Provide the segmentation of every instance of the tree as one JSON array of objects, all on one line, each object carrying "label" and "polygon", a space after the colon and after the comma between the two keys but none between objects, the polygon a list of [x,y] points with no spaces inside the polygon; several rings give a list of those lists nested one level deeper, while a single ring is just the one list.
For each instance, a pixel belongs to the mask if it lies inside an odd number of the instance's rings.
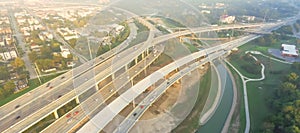
[{"label": "tree", "polygon": [[6,66],[0,66],[0,80],[5,80],[9,78],[9,72]]},{"label": "tree", "polygon": [[54,61],[50,59],[40,59],[36,61],[39,68],[40,69],[46,70],[54,67],[55,65]]},{"label": "tree", "polygon": [[293,72],[294,73],[290,73],[287,77],[288,77],[288,81],[292,82],[296,82],[299,77],[299,75],[297,75],[297,74]]},{"label": "tree", "polygon": [[17,57],[14,61],[11,62],[11,65],[16,68],[18,69],[23,68],[25,67],[25,63],[21,58]]},{"label": "tree", "polygon": [[47,46],[43,46],[41,49],[41,58],[44,59],[51,59],[52,57],[52,52],[51,48]]},{"label": "tree", "polygon": [[12,94],[13,93],[15,88],[16,88],[16,86],[12,80],[11,80],[7,82],[6,82],[3,89],[4,89],[7,95]]},{"label": "tree", "polygon": [[76,45],[77,39],[73,38],[74,39],[70,39],[69,42],[70,45],[73,49]]},{"label": "tree", "polygon": [[282,89],[286,91],[289,91],[294,90],[298,87],[292,83],[288,82],[284,82],[282,85]]},{"label": "tree", "polygon": [[33,52],[28,53],[28,56],[32,63],[33,63],[38,59],[38,55],[36,51],[31,51]]},{"label": "tree", "polygon": [[258,42],[259,44],[257,45],[265,45],[266,41],[265,41],[264,37],[260,37],[258,40]]}]

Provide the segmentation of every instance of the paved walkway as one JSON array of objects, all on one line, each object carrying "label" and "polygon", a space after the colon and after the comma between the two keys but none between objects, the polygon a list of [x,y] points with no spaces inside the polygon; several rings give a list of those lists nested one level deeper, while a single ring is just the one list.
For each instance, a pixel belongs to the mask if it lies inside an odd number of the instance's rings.
[{"label": "paved walkway", "polygon": [[[252,79],[245,76],[240,73],[231,63],[226,60],[224,61],[231,66],[239,75],[241,78],[243,83],[244,99],[245,110],[246,116],[246,127],[244,132],[247,133],[249,133],[250,129],[250,119],[249,110],[248,101],[247,88],[246,83],[252,81],[252,82],[255,81],[260,81],[265,79],[265,73],[264,75],[265,67],[261,62],[262,71],[261,69],[261,76],[262,74],[261,78],[257,79]],[[257,58],[251,55],[256,61],[257,61]]]}]

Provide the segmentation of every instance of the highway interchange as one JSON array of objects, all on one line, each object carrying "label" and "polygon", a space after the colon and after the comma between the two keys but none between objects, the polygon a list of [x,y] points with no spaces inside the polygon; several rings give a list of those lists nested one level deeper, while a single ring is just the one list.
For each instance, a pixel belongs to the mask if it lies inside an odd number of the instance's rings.
[{"label": "highway interchange", "polygon": [[[266,25],[256,24],[254,25],[239,25],[231,26],[213,27],[197,28],[190,30],[172,33],[172,34],[156,37],[154,39],[154,28],[149,26],[150,32],[148,39],[146,42],[136,45],[135,47],[129,48],[121,52],[111,51],[84,64],[76,68],[72,71],[68,72],[53,80],[43,85],[23,96],[5,105],[0,108],[0,123],[6,123],[1,125],[0,130],[6,129],[5,132],[22,132],[40,120],[52,113],[56,110],[88,90],[98,85],[98,83],[127,65],[134,59],[138,57],[141,53],[145,53],[147,49],[172,38],[193,33],[239,28],[266,26],[266,27],[275,25],[274,24]],[[132,87],[132,88],[125,92],[119,97],[93,117],[80,131],[85,131],[86,127],[97,132],[103,128],[116,114],[115,112],[121,111],[122,107],[127,106],[129,102],[141,93],[148,86],[153,84],[153,81],[149,82],[148,77],[159,79],[163,78],[161,74],[167,75],[171,71],[179,67],[178,64],[183,65],[190,62],[196,58],[197,58],[207,55],[211,59],[200,62],[202,64],[218,57],[226,53],[225,49],[233,48],[258,37],[257,35],[251,35],[235,40],[227,44],[223,44],[222,47],[212,47],[185,57],[173,62],[177,65],[169,65],[152,74]],[[90,128],[91,122],[101,119],[100,127],[98,126],[93,126],[96,128]],[[74,86],[73,82],[75,79],[78,86]],[[124,47],[129,42],[124,42],[124,45],[119,45]],[[21,119],[16,120],[16,116],[21,116]],[[112,107],[114,111],[114,114],[110,114]],[[125,97],[127,100],[123,101]],[[115,57],[114,55],[118,53]]]}]

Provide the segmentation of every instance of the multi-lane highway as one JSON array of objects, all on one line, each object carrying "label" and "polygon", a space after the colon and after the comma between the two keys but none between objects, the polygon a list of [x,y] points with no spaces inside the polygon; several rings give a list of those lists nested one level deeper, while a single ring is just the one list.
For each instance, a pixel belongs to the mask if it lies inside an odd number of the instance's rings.
[{"label": "multi-lane highway", "polygon": [[222,55],[228,52],[223,50],[225,49],[229,49],[239,45],[234,45],[237,44],[244,44],[244,43],[254,39],[258,37],[255,35],[250,35],[245,37],[244,37],[219,46],[212,47],[192,54],[179,59],[155,72],[138,83],[127,91],[121,95],[110,104],[108,105],[94,117],[78,131],[81,132],[97,132],[103,129],[116,115],[132,101],[143,92],[150,86],[156,82],[161,79],[164,79],[165,76],[174,70],[184,65],[193,61],[197,58],[204,57],[202,56],[210,55],[205,59],[207,60],[201,60],[200,64],[206,63],[211,60],[217,58]]},{"label": "multi-lane highway", "polygon": [[74,126],[79,122],[86,117],[92,117],[100,111],[95,109],[105,106],[103,103],[104,102],[115,94],[120,94],[125,91],[124,90],[124,86],[126,91],[127,86],[131,87],[132,85],[132,78],[136,77],[136,76],[152,63],[162,52],[163,50],[163,45],[156,47],[157,51],[152,52],[141,61],[137,64],[128,70],[127,71],[127,72],[115,77],[115,79],[107,84],[98,92],[91,96],[85,101],[80,104],[80,108],[79,106],[72,110],[76,111],[80,110],[80,112],[85,112],[76,116],[76,120],[73,122],[68,123],[68,125],[64,125],[64,123],[69,118],[62,117],[54,123],[42,131],[44,132],[48,132],[59,131],[67,132]]},{"label": "multi-lane highway", "polygon": [[[211,60],[216,58],[226,53],[226,51],[231,49],[235,47],[238,47],[243,44],[259,37],[261,35],[248,35],[248,36],[232,41],[221,46],[217,46],[209,48],[203,51],[201,51],[185,57],[173,62],[173,63],[166,66],[147,77],[143,80],[138,83],[120,96],[116,99],[110,104],[101,111],[90,121],[82,127],[79,131],[80,132],[97,132],[102,130],[114,117],[134,99],[142,93],[148,87],[164,77],[165,76],[170,72],[179,67],[180,67],[185,64],[188,63],[196,58],[210,54],[213,54],[207,57],[207,59]],[[274,25],[263,30],[269,31],[274,29],[281,25],[282,24],[277,24],[279,25]],[[206,61],[202,62],[200,63],[205,63],[208,61],[204,62]],[[152,80],[150,80],[151,77]]]}]

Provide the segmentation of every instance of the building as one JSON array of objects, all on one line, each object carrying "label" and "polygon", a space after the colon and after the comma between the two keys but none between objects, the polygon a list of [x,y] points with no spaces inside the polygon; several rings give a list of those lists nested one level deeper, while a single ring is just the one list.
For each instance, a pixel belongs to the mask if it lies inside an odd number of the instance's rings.
[{"label": "building", "polygon": [[16,58],[17,56],[17,54],[15,50],[10,50],[12,51],[8,51],[6,52],[0,53],[0,56],[2,56],[2,59],[6,61],[7,60],[11,60]]},{"label": "building", "polygon": [[28,80],[26,79],[22,79],[24,80],[18,80],[14,82],[16,86],[16,90],[14,91],[19,91],[28,87]]},{"label": "building", "polygon": [[67,62],[67,67],[74,67],[76,64],[75,63],[71,61],[72,62]]},{"label": "building", "polygon": [[222,15],[221,17],[220,15],[220,22],[224,23],[228,23],[229,24],[234,22],[235,20],[235,16]]},{"label": "building", "polygon": [[68,48],[64,47],[65,46],[60,46],[61,52],[62,57],[67,58],[68,58],[68,55],[71,54]]},{"label": "building", "polygon": [[204,14],[210,14],[212,12],[209,10],[201,10],[201,13]]},{"label": "building", "polygon": [[299,55],[298,51],[295,45],[283,44],[281,46],[281,55],[283,56],[294,57],[298,57]]}]

